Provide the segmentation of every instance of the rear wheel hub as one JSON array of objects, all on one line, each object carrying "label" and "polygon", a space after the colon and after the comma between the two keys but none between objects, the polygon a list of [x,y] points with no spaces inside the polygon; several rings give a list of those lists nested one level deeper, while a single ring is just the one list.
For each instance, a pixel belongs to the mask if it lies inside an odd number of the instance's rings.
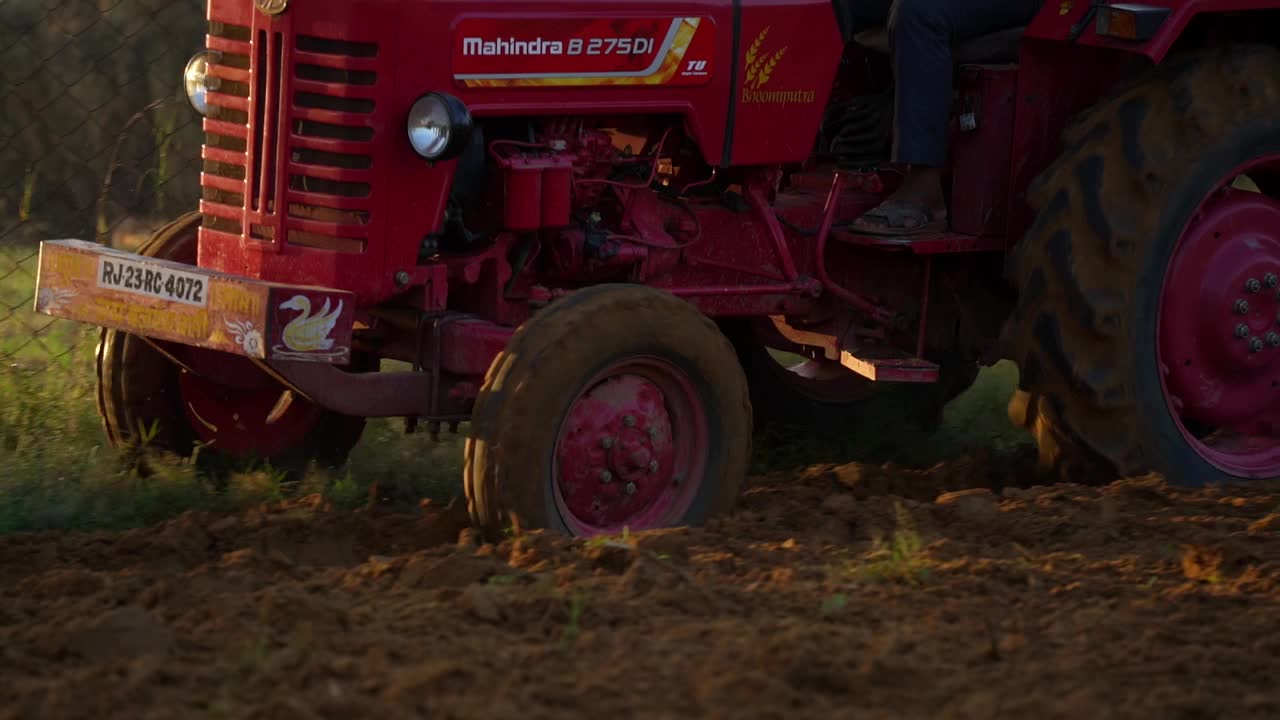
[{"label": "rear wheel hub", "polygon": [[1158,336],[1158,355],[1167,402],[1185,437],[1203,458],[1226,472],[1243,477],[1280,476],[1280,421],[1275,401],[1280,389],[1280,203],[1264,194],[1225,186],[1206,198],[1181,237],[1171,259],[1161,296]]},{"label": "rear wheel hub", "polygon": [[557,505],[566,523],[579,534],[598,534],[628,527],[636,530],[663,525],[671,518],[683,516],[696,494],[707,452],[706,416],[701,399],[683,371],[663,359],[645,358],[622,361],[600,373],[574,401],[562,422],[557,441],[553,469]]}]

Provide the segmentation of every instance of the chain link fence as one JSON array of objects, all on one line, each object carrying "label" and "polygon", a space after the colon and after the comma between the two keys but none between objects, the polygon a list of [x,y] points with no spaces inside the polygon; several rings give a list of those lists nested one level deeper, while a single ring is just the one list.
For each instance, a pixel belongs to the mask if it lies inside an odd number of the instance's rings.
[{"label": "chain link fence", "polygon": [[23,374],[39,374],[61,367],[73,367],[91,351],[93,331],[80,325],[52,319],[32,312],[40,240],[79,237],[129,249],[145,239],[152,229],[197,205],[201,136],[200,120],[187,103],[180,78],[187,59],[204,45],[204,0],[0,0],[0,368]]}]

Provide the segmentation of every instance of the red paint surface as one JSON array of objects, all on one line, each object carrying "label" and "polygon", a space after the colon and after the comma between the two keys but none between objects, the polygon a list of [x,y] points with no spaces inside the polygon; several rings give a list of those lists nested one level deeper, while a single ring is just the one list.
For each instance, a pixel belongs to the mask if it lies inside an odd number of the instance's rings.
[{"label": "red paint surface", "polygon": [[970,67],[962,68],[960,75],[958,113],[973,113],[977,126],[972,131],[956,128],[951,150],[952,164],[950,230],[959,235],[1005,237],[1008,214],[1009,161],[1012,145],[1016,99],[1017,67]]},{"label": "red paint surface", "polygon": [[625,527],[635,531],[665,526],[682,519],[696,497],[709,451],[708,420],[702,399],[685,372],[670,362],[652,357],[626,359],[599,373],[573,403],[560,425],[553,466],[556,502],[563,519],[578,536],[615,532]]},{"label": "red paint surface", "polygon": [[485,374],[493,360],[505,347],[513,332],[513,328],[499,325],[477,318],[450,322],[442,327],[442,370],[457,375],[477,377]]}]

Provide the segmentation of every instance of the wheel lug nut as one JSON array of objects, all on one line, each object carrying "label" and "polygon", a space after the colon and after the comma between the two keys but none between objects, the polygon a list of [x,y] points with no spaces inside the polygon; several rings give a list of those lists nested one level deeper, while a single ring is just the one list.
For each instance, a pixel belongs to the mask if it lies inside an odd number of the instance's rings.
[{"label": "wheel lug nut", "polygon": [[[648,468],[651,473],[659,471],[660,464],[658,460],[652,460],[649,464]],[[1280,341],[1280,336],[1277,336],[1277,340]]]},{"label": "wheel lug nut", "polygon": [[607,450],[612,448],[614,444],[613,438],[606,436],[601,439],[601,447]]},{"label": "wheel lug nut", "polygon": [[673,486],[678,486],[682,484],[683,480],[683,476],[678,474],[672,477],[672,482]]},{"label": "wheel lug nut", "polygon": [[1249,344],[1249,348],[1251,353],[1256,353],[1262,350],[1264,346],[1262,339],[1256,337],[1252,338]]},{"label": "wheel lug nut", "polygon": [[606,470],[601,472],[600,477],[600,482],[607,484],[613,482],[613,476],[612,471]]},{"label": "wheel lug nut", "polygon": [[1264,275],[1263,282],[1267,288],[1275,288],[1280,282],[1280,277],[1273,273],[1268,273]]},{"label": "wheel lug nut", "polygon": [[1242,339],[1248,337],[1250,333],[1248,325],[1243,324],[1239,324],[1235,330],[1235,336]]},{"label": "wheel lug nut", "polygon": [[1250,293],[1257,293],[1261,288],[1261,283],[1255,278],[1249,278],[1245,284],[1246,291]]},{"label": "wheel lug nut", "polygon": [[634,495],[637,491],[637,487],[634,483],[630,483],[630,482],[625,485],[624,490],[627,495]]},{"label": "wheel lug nut", "polygon": [[1280,334],[1273,332],[1269,332],[1266,336],[1267,343],[1272,347],[1280,347]]},{"label": "wheel lug nut", "polygon": [[1243,299],[1238,299],[1234,305],[1234,310],[1237,314],[1244,315],[1248,313],[1249,309],[1249,305],[1247,301]]},{"label": "wheel lug nut", "polygon": [[634,416],[628,415],[623,417],[623,425],[629,428],[635,426],[636,420]]},{"label": "wheel lug nut", "polygon": [[651,440],[655,439],[659,436],[659,432],[656,427],[652,427],[648,429],[648,434]]}]

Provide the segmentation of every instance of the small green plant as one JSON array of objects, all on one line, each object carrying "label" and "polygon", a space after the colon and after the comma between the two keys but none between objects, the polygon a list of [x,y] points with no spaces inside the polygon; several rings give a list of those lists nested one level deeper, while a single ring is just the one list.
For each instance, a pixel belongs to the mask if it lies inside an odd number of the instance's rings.
[{"label": "small green plant", "polygon": [[585,546],[589,548],[599,548],[613,546],[627,546],[629,547],[633,545],[632,538],[628,526],[624,526],[620,534],[615,536],[607,535],[600,535],[593,537],[585,542]]},{"label": "small green plant", "polygon": [[929,569],[923,555],[924,543],[909,512],[900,504],[896,504],[897,525],[887,546],[879,540],[863,564],[855,568],[857,574],[864,579],[876,582],[899,582],[918,585],[928,579]]},{"label": "small green plant", "polygon": [[820,614],[824,617],[830,617],[842,611],[848,605],[848,597],[844,594],[835,594],[824,599],[820,607]]},{"label": "small green plant", "polygon": [[257,677],[265,668],[271,654],[269,640],[267,633],[263,631],[258,633],[254,641],[235,655],[224,660],[223,667],[223,681],[224,687],[232,687],[246,683]]},{"label": "small green plant", "polygon": [[367,493],[365,488],[355,481],[350,470],[329,485],[326,495],[335,507],[346,509],[354,509],[367,500]]},{"label": "small green plant", "polygon": [[570,597],[569,608],[569,616],[560,638],[559,644],[560,650],[568,650],[573,646],[581,632],[581,621],[588,604],[588,596],[582,592],[576,592]]}]

